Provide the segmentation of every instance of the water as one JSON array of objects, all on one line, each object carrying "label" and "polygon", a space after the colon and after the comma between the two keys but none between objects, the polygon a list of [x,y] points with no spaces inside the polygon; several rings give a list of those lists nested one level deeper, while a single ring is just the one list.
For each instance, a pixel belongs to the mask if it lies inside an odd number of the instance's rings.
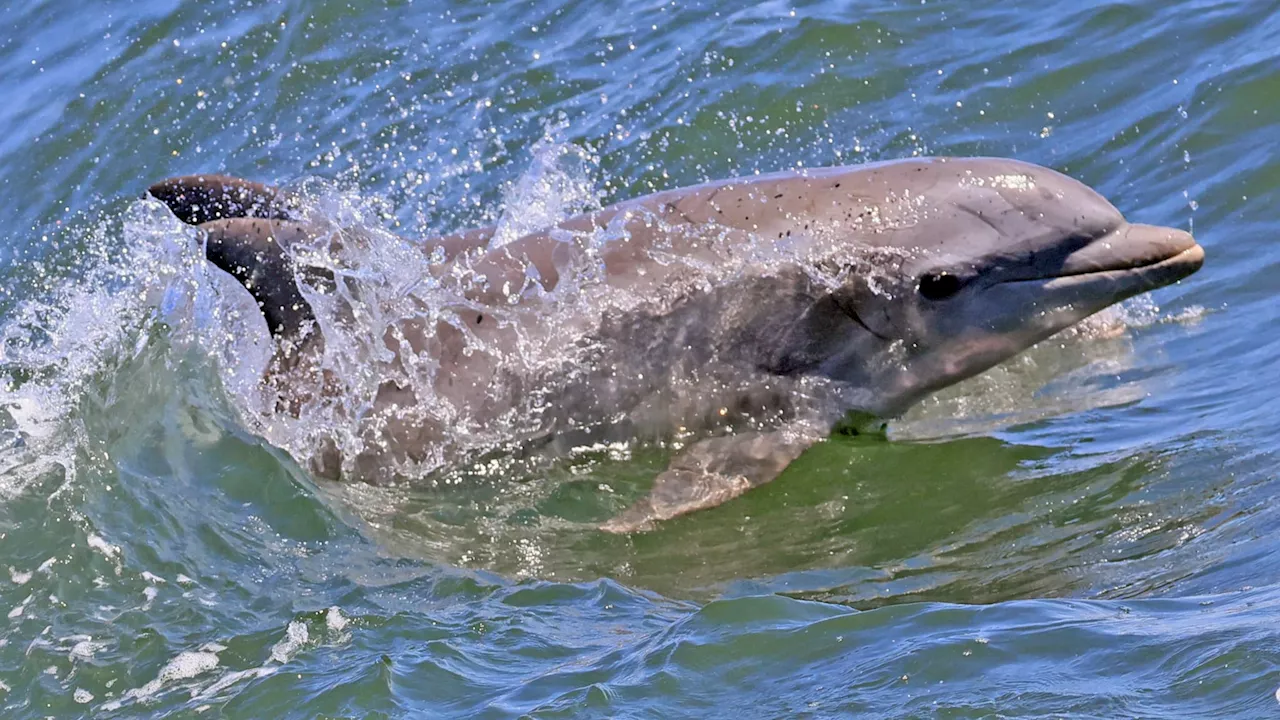
[{"label": "water", "polygon": [[[1280,116],[1280,3],[1051,3],[1020,9],[994,2],[626,3],[253,3],[101,2],[90,9],[56,0],[0,8],[0,162],[4,442],[0,462],[0,703],[5,717],[874,716],[1264,716],[1278,711],[1280,519],[1274,509],[1280,413],[1277,367],[1280,157],[1272,138]],[[500,458],[429,488],[390,490],[316,483],[282,451],[259,443],[244,422],[256,354],[253,331],[192,253],[194,236],[139,194],[165,175],[212,170],[321,189],[328,219],[373,234],[426,235],[496,221],[510,234],[599,203],[734,174],[919,155],[1004,154],[1062,169],[1102,191],[1132,220],[1191,228],[1209,253],[1203,271],[926,402],[891,427],[892,442],[845,438],[816,447],[776,482],[725,506],[628,539],[590,529],[636,496],[666,459],[659,451],[610,447],[532,471]]]}]

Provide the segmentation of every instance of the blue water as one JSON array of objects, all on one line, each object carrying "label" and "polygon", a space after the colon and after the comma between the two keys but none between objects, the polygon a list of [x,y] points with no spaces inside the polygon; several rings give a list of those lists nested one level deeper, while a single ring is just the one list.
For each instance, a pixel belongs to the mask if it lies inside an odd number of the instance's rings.
[{"label": "blue water", "polygon": [[[5,417],[0,417],[0,706],[3,717],[1264,717],[1280,711],[1280,546],[1273,497],[1280,488],[1280,303],[1280,3],[903,2],[707,3],[459,2],[46,2],[0,7],[0,258]],[[526,222],[656,190],[759,171],[925,155],[1001,155],[1049,165],[1098,188],[1132,220],[1190,228],[1209,255],[1201,272],[924,403],[890,427],[890,440],[838,439],[814,449],[777,481],[724,506],[631,538],[601,535],[593,525],[640,494],[666,459],[658,452],[581,457],[529,479],[468,473],[456,486],[391,490],[326,486],[236,424],[216,356],[198,343],[200,308],[179,292],[150,294],[184,231],[138,198],[150,183],[173,174],[220,171],[270,182],[329,181],[362,210],[342,218],[420,237],[495,221]]]}]

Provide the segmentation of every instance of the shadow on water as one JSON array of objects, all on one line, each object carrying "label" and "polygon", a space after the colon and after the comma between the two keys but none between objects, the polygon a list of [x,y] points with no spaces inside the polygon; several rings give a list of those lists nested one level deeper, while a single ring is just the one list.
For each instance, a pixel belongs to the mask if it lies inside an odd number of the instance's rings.
[{"label": "shadow on water", "polygon": [[837,438],[813,448],[775,481],[719,508],[668,521],[652,532],[621,537],[601,533],[594,527],[643,493],[666,459],[664,452],[641,452],[626,462],[596,458],[563,465],[526,483],[459,477],[456,485],[402,493],[370,488],[338,488],[378,544],[393,554],[492,571],[505,576],[577,581],[603,576],[672,596],[699,598],[773,592],[868,607],[912,601],[989,602],[1032,595],[1057,596],[1100,590],[1090,578],[1089,565],[1160,552],[1181,542],[1175,528],[1195,523],[1195,515],[1162,516],[1178,508],[1148,507],[1146,528],[1128,538],[1125,522],[1149,478],[1159,476],[1165,460],[1154,453],[1113,460],[1072,459],[1065,451],[981,437],[929,443]]}]

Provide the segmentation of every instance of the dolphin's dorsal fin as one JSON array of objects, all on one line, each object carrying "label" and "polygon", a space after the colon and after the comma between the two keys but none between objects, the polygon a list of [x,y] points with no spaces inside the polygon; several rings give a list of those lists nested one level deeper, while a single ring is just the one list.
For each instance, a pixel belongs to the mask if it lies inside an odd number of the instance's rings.
[{"label": "dolphin's dorsal fin", "polygon": [[181,221],[194,225],[230,218],[253,218],[285,220],[290,218],[290,202],[288,196],[278,189],[264,184],[224,175],[204,174],[170,178],[152,185],[147,192],[165,203]]},{"label": "dolphin's dorsal fin", "polygon": [[312,309],[300,292],[296,279],[294,262],[287,250],[292,244],[315,237],[316,231],[310,226],[297,222],[249,217],[230,217],[203,223],[198,226],[206,232],[206,258],[217,266],[229,273],[245,286],[260,306],[273,336],[295,339],[315,320]]}]

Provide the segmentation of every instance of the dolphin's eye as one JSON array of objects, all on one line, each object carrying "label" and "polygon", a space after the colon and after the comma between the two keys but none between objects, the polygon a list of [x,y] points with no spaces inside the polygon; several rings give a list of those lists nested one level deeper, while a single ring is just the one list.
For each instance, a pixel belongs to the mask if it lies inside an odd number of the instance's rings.
[{"label": "dolphin's eye", "polygon": [[919,291],[922,296],[931,301],[937,301],[944,300],[953,296],[961,290],[963,286],[961,279],[956,275],[946,272],[931,272],[920,277],[919,284]]}]

